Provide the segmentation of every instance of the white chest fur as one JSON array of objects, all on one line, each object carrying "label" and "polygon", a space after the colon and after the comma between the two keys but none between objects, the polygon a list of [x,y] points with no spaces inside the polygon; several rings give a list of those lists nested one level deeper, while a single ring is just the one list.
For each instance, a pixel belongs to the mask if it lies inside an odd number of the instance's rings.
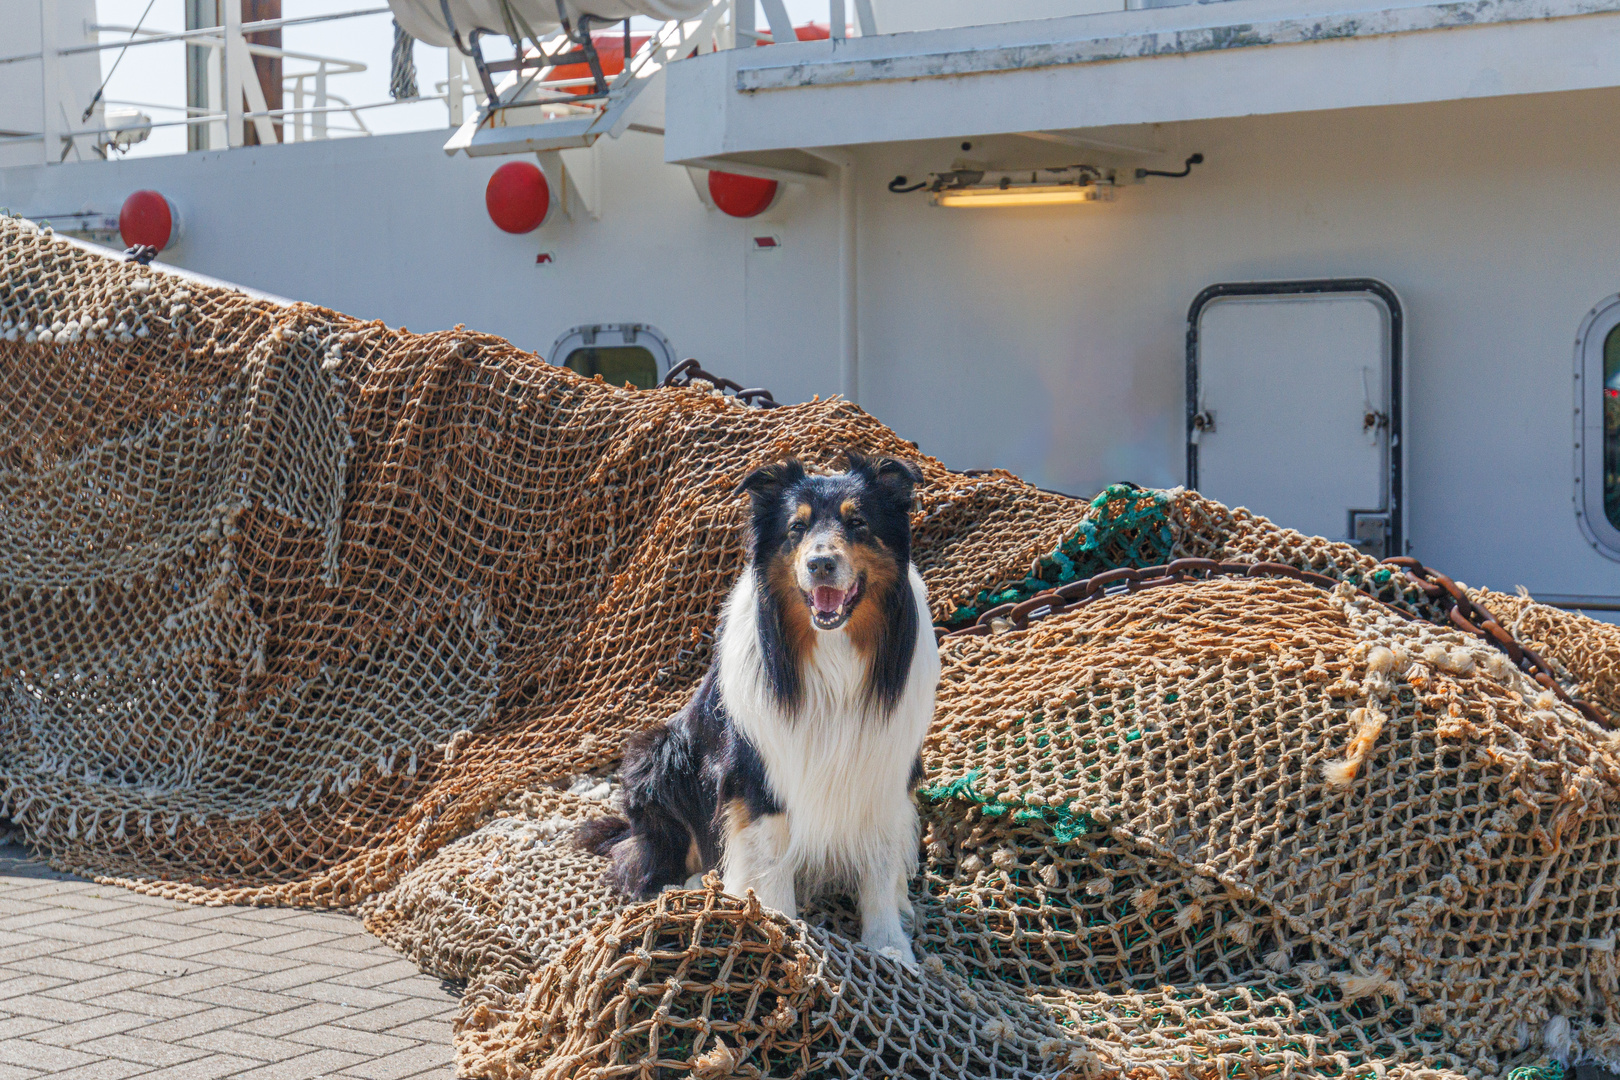
[{"label": "white chest fur", "polygon": [[940,669],[924,584],[914,567],[907,570],[918,613],[916,646],[907,680],[894,710],[886,716],[865,698],[866,665],[844,630],[816,633],[817,643],[803,671],[804,702],[794,715],[784,714],[771,697],[759,643],[756,579],[752,568],[743,574],[728,599],[720,648],[720,692],[730,718],[760,753],[770,784],[787,815],[788,845],[785,856],[802,880],[859,877],[864,869],[891,857],[898,850],[916,851],[916,815],[907,786],[911,769],[932,718]]}]

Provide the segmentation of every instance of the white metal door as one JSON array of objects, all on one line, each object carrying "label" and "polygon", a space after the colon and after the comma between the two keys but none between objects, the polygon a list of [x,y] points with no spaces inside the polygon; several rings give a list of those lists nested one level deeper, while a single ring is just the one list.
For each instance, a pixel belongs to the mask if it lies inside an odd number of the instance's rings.
[{"label": "white metal door", "polygon": [[1220,286],[1206,291],[1191,313],[1189,344],[1189,443],[1189,481],[1203,493],[1230,506],[1241,506],[1303,533],[1352,542],[1378,557],[1399,553],[1399,467],[1399,306],[1392,293],[1361,290],[1325,291],[1323,282]]}]

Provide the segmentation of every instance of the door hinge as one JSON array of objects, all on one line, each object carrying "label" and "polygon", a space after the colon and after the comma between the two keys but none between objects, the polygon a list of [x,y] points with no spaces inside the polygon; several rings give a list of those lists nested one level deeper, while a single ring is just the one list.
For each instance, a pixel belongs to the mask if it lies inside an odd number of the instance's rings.
[{"label": "door hinge", "polygon": [[1204,410],[1195,414],[1191,419],[1191,430],[1189,434],[1189,441],[1195,445],[1200,442],[1202,436],[1206,434],[1213,434],[1216,430],[1216,421],[1214,412],[1210,410]]},{"label": "door hinge", "polygon": [[1349,543],[1363,553],[1382,559],[1390,554],[1388,550],[1390,525],[1390,516],[1388,511],[1351,510],[1349,514]]}]

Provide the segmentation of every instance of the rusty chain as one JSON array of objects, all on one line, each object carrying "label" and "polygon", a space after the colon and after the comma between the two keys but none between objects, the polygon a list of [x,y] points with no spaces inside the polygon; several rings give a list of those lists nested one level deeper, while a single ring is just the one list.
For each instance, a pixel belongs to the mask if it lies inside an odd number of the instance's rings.
[{"label": "rusty chain", "polygon": [[[945,633],[936,632],[941,639],[962,636],[983,636],[995,632],[997,622],[1016,630],[1026,629],[1030,620],[1062,612],[1108,596],[1117,596],[1192,580],[1206,580],[1217,577],[1283,578],[1305,582],[1326,589],[1334,588],[1339,582],[1332,577],[1277,562],[1244,563],[1189,557],[1175,560],[1167,564],[1144,568],[1121,567],[1068,583],[1017,602],[1003,604],[985,611],[971,626]],[[1414,617],[1409,612],[1384,604],[1392,611],[1407,619]]]},{"label": "rusty chain", "polygon": [[1448,620],[1454,627],[1481,638],[1498,648],[1528,676],[1601,727],[1608,728],[1612,723],[1605,713],[1590,703],[1573,698],[1558,681],[1546,660],[1519,641],[1485,608],[1468,597],[1464,589],[1446,575],[1409,557],[1399,556],[1383,560],[1384,564],[1401,568],[1410,580],[1431,599],[1451,599]]},{"label": "rusty chain", "polygon": [[[1001,604],[982,613],[972,625],[953,631],[935,627],[938,640],[1028,629],[1029,622],[1113,596],[1119,596],[1187,581],[1208,580],[1219,577],[1278,578],[1306,582],[1329,591],[1340,583],[1339,579],[1277,562],[1241,563],[1189,557],[1146,568],[1121,567],[1068,583],[1020,601]],[[1549,664],[1537,653],[1516,640],[1487,609],[1470,599],[1452,579],[1408,557],[1391,557],[1381,564],[1403,571],[1409,581],[1430,600],[1451,602],[1446,616],[1451,625],[1498,648],[1529,677],[1600,726],[1608,728],[1611,721],[1598,707],[1572,697],[1558,682]],[[1357,590],[1406,620],[1417,617],[1362,590]]]},{"label": "rusty chain", "polygon": [[697,359],[689,357],[674,367],[660,383],[659,387],[688,387],[695,380],[703,380],[721,389],[731,391],[737,398],[754,407],[773,408],[780,406],[768,390],[761,388],[747,388],[733,380],[713,374],[702,368]]}]

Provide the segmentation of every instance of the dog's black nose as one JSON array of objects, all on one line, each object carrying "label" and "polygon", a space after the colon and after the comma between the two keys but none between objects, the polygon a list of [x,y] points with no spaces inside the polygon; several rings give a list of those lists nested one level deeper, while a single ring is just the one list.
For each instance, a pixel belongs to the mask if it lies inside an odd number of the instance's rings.
[{"label": "dog's black nose", "polygon": [[813,577],[817,579],[831,578],[837,571],[838,563],[836,558],[832,556],[812,556],[807,561],[807,567]]}]

